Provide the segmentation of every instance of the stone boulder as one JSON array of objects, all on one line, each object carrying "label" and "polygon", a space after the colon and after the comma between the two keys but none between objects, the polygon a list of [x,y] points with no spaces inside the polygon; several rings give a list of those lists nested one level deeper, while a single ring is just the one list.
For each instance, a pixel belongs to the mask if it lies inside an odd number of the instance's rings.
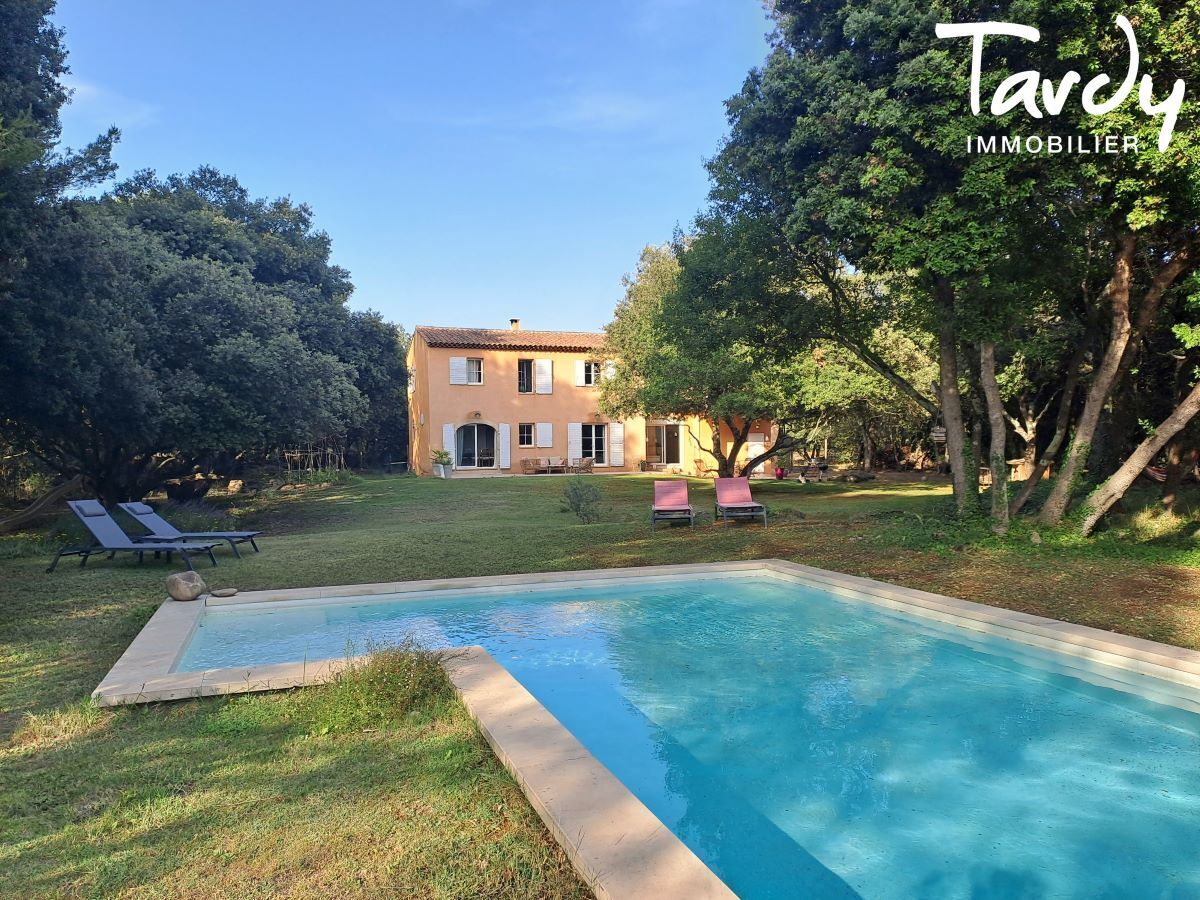
[{"label": "stone boulder", "polygon": [[166,581],[167,592],[171,598],[177,601],[192,601],[207,592],[207,585],[199,574],[192,571],[171,574]]}]

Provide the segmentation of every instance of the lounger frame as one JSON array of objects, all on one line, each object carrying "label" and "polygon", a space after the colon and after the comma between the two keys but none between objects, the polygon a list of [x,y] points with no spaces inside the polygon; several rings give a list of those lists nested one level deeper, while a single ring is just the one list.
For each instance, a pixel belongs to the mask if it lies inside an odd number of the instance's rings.
[{"label": "lounger frame", "polygon": [[731,520],[750,520],[761,518],[763,526],[767,525],[767,512],[766,507],[760,504],[755,504],[751,506],[724,506],[715,503],[715,518],[725,523]]}]

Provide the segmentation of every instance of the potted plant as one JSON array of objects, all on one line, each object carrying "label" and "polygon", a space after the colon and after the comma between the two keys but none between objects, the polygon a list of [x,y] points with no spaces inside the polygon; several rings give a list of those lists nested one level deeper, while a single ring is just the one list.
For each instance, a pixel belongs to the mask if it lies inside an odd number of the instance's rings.
[{"label": "potted plant", "polygon": [[452,457],[449,451],[443,449],[441,450],[435,450],[431,453],[434,473],[438,478],[449,478],[453,470]]}]

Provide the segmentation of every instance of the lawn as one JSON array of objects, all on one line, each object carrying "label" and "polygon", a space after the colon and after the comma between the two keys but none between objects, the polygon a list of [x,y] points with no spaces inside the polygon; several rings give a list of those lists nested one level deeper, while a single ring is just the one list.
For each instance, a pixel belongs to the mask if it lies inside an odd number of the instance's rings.
[{"label": "lawn", "polygon": [[[453,697],[437,695],[399,716],[386,692],[365,703],[370,725],[343,727],[324,689],[113,710],[91,709],[87,697],[163,597],[165,565],[96,559],[83,570],[69,560],[52,576],[44,574],[50,542],[35,535],[0,539],[0,863],[6,894],[33,896],[259,896],[576,897],[588,893]],[[711,486],[693,481],[692,501],[708,515],[697,528],[648,528],[649,478],[594,478],[606,493],[603,519],[587,526],[561,507],[562,478],[442,480],[371,476],[328,487],[215,499],[245,522],[268,531],[263,553],[199,568],[213,587],[266,588],[766,557],[784,558],[1200,649],[1200,561],[1193,543],[1194,516],[1159,516],[1148,494],[1099,539],[1084,544],[1065,531],[1040,533],[1022,522],[1002,538],[978,524],[957,525],[946,520],[948,487],[938,479],[814,485],[763,483],[754,489],[772,512],[771,526],[711,524]]]}]

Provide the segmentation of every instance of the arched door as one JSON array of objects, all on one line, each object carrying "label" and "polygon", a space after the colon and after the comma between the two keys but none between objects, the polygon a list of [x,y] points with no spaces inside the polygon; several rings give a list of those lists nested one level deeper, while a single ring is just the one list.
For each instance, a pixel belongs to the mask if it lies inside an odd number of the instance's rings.
[{"label": "arched door", "polygon": [[480,423],[472,423],[458,428],[456,434],[456,468],[495,468],[495,455],[496,433],[492,426]]}]

